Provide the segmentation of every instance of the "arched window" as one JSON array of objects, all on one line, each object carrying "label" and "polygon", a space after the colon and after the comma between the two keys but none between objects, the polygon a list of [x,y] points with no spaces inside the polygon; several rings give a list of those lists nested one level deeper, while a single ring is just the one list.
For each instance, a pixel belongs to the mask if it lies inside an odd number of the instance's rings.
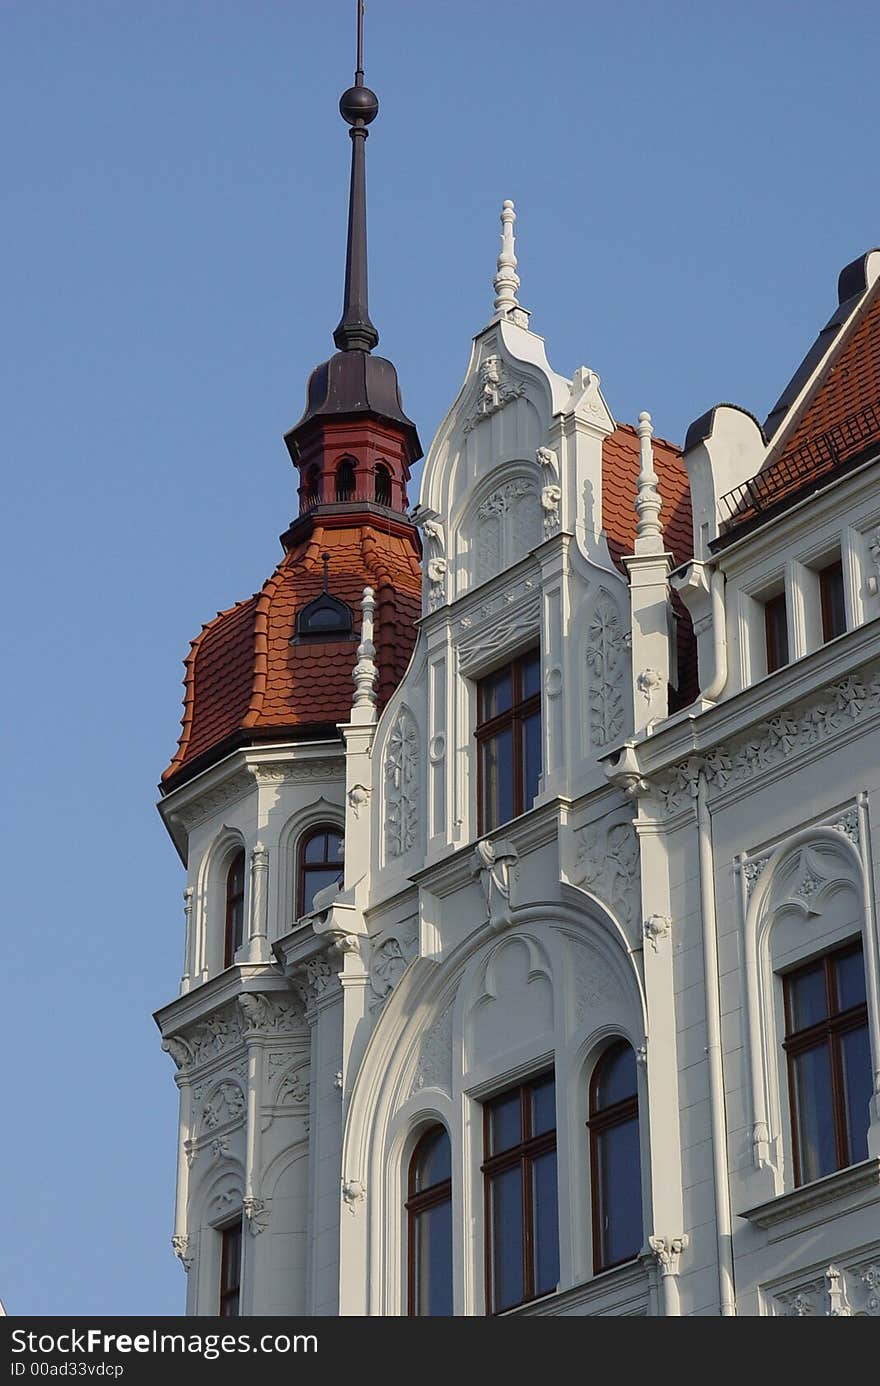
[{"label": "arched window", "polygon": [[617,1041],[601,1056],[594,1071],[590,1087],[589,1119],[593,1220],[594,1271],[598,1272],[632,1259],[640,1252],[643,1239],[641,1174],[636,1059],[632,1048],[626,1041]]},{"label": "arched window", "polygon": [[376,503],[388,507],[392,505],[392,491],[390,471],[386,465],[380,463],[375,466],[374,483],[374,494]]},{"label": "arched window", "polygon": [[305,496],[305,501],[307,506],[313,506],[318,503],[320,491],[320,468],[317,464],[313,464],[308,470],[306,477]]},{"label": "arched window", "polygon": [[349,460],[344,460],[338,464],[336,472],[336,502],[347,502],[354,498],[355,488],[355,471],[354,464]]},{"label": "arched window", "polygon": [[228,967],[233,963],[235,952],[242,946],[244,934],[245,852],[243,848],[236,852],[228,868],[226,881],[225,935],[224,958],[224,966]]},{"label": "arched window", "polygon": [[316,894],[328,886],[341,881],[343,873],[344,849],[344,836],[334,825],[323,825],[313,829],[301,840],[299,852],[297,907],[297,918],[301,917],[311,912]]},{"label": "arched window", "polygon": [[451,1150],[449,1135],[442,1125],[429,1128],[420,1139],[410,1161],[406,1208],[408,1216],[408,1303],[410,1316],[451,1316],[453,1312],[452,1291]]}]

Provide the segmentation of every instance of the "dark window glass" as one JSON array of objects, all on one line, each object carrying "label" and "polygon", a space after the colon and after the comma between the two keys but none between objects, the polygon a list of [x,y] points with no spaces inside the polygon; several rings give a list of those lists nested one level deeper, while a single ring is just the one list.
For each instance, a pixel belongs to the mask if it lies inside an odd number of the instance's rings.
[{"label": "dark window glass", "polygon": [[478,791],[480,832],[487,832],[530,808],[538,794],[542,765],[541,704],[540,691],[540,653],[534,650],[478,683],[478,721],[476,732],[478,747]]},{"label": "dark window glass", "polygon": [[786,603],[785,594],[783,593],[765,603],[765,620],[767,671],[771,673],[785,666],[789,661],[789,654]]},{"label": "dark window glass", "polygon": [[635,1055],[630,1045],[621,1040],[607,1050],[598,1062],[591,1081],[589,1118],[592,1188],[594,1270],[598,1272],[632,1259],[640,1252],[643,1239],[641,1166],[636,1066]]},{"label": "dark window glass", "polygon": [[235,855],[228,869],[226,883],[224,964],[227,968],[233,963],[235,952],[242,946],[244,931],[245,856],[244,849],[240,849]]},{"label": "dark window glass", "polygon": [[300,845],[298,880],[297,916],[301,917],[312,910],[315,896],[319,891],[342,880],[344,868],[344,837],[334,826],[325,825],[312,830]]},{"label": "dark window glass", "polygon": [[307,472],[305,497],[307,505],[313,505],[318,502],[320,493],[320,468],[316,465],[312,465]]},{"label": "dark window glass", "polygon": [[221,1261],[219,1317],[238,1317],[240,1313],[241,1262],[242,1256],[242,1226],[240,1221],[221,1230]]},{"label": "dark window glass", "polygon": [[375,499],[378,504],[385,506],[391,506],[392,496],[391,477],[388,468],[382,464],[378,464],[375,469]]},{"label": "dark window glass", "polygon": [[485,1180],[487,1301],[489,1312],[496,1313],[555,1290],[559,1276],[558,1190],[557,1184],[555,1086],[553,1074],[547,1074],[500,1095],[486,1104],[484,1142],[486,1156],[482,1168]]},{"label": "dark window glass", "polygon": [[842,562],[838,561],[819,572],[823,633],[823,638],[826,642],[846,632],[846,618]]},{"label": "dark window glass", "polygon": [[336,501],[345,502],[353,499],[355,491],[355,469],[353,463],[349,461],[342,461],[338,466],[336,472]]},{"label": "dark window glass", "polygon": [[863,956],[860,943],[836,949],[784,976],[786,1023],[785,1049],[787,1053],[792,1124],[795,1183],[804,1184],[866,1158],[872,1076],[868,1037]]},{"label": "dark window glass", "polygon": [[449,1137],[444,1127],[436,1126],[424,1134],[414,1151],[409,1170],[409,1196],[406,1204],[409,1228],[409,1313],[413,1316],[451,1316],[453,1311],[452,1286],[451,1153]]}]

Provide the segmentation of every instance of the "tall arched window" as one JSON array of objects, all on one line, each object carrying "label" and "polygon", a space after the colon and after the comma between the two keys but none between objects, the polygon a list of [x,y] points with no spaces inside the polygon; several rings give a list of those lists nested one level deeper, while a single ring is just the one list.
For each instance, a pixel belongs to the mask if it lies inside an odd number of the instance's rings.
[{"label": "tall arched window", "polygon": [[639,1253],[643,1240],[641,1171],[636,1060],[632,1047],[626,1041],[618,1041],[605,1051],[596,1065],[590,1086],[589,1121],[592,1189],[594,1269],[598,1272],[632,1259]]},{"label": "tall arched window", "polygon": [[235,952],[242,946],[244,934],[245,852],[243,848],[236,852],[228,868],[226,882],[224,966],[228,967],[233,963]]},{"label": "tall arched window", "polygon": [[411,1316],[451,1316],[453,1312],[452,1287],[451,1152],[449,1135],[443,1126],[437,1125],[425,1132],[414,1150],[409,1169],[407,1209],[408,1219],[408,1311]]},{"label": "tall arched window", "polygon": [[349,460],[342,460],[336,470],[336,502],[346,502],[354,498],[356,480],[354,464]]},{"label": "tall arched window", "polygon": [[388,507],[392,502],[392,491],[390,471],[386,465],[380,463],[375,466],[374,481],[374,495],[376,503]]},{"label": "tall arched window", "polygon": [[298,867],[297,916],[299,918],[311,912],[316,894],[328,886],[341,881],[344,867],[344,836],[335,826],[325,824],[311,830],[300,842]]}]

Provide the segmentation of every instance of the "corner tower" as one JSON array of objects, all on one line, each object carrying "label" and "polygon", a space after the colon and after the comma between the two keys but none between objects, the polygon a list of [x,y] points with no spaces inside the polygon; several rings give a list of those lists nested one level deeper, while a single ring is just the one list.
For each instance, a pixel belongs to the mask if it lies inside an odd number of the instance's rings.
[{"label": "corner tower", "polygon": [[[407,481],[422,450],[415,426],[403,411],[395,366],[373,352],[379,340],[367,303],[365,142],[379,102],[363,81],[361,6],[358,2],[358,55],[355,82],[339,102],[351,136],[351,181],[343,312],[333,337],[338,350],[309,377],[305,413],[284,438],[298,475],[299,513],[280,536],[284,554],[260,591],[215,616],[195,638],[185,665],[184,713],[177,751],[162,777],[159,809],[186,869],[184,962],[178,998],[155,1013],[165,1048],[175,1062],[180,1104],[174,1250],[188,1274],[187,1313],[200,1315],[333,1314],[338,1310],[338,1278],[328,1261],[339,1192],[342,1095],[336,1076],[343,1048],[339,987],[328,965],[309,956],[309,944],[321,918],[321,897],[342,893],[357,875],[357,852],[346,852],[346,803],[351,801],[349,731],[360,721],[359,747],[407,669],[421,607],[420,541],[407,511]],[[303,960],[293,967],[276,962],[282,937],[305,946]]]}]

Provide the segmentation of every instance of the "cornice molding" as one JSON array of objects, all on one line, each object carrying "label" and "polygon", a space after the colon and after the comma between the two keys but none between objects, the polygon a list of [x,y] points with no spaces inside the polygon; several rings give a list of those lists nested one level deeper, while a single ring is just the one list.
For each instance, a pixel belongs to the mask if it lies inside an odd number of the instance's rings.
[{"label": "cornice molding", "polygon": [[[740,1213],[741,1217],[758,1227],[765,1230],[825,1207],[831,1203],[838,1202],[867,1190],[880,1188],[880,1158],[872,1158],[784,1194]],[[869,1201],[875,1201],[878,1194]]]}]

